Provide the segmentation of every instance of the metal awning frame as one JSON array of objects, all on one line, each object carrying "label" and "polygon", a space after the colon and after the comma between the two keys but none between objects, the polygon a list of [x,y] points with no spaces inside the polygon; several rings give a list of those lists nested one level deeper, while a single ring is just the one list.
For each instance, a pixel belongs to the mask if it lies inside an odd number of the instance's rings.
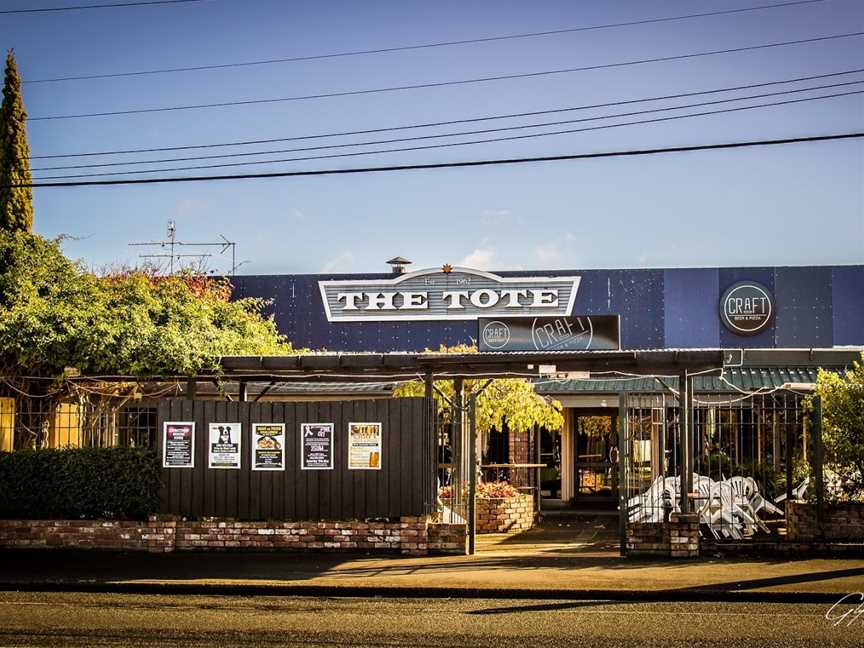
[{"label": "metal awning frame", "polygon": [[455,354],[433,353],[373,353],[315,354],[284,356],[242,356],[222,358],[220,378],[226,380],[264,381],[276,379],[280,380],[352,381],[408,380],[432,375],[438,379],[454,378],[539,377],[553,365],[556,372],[588,371],[593,372],[619,371],[642,375],[668,374],[677,376],[683,369],[691,373],[722,369],[723,353],[720,349],[700,350],[602,351],[515,353],[475,353]]}]

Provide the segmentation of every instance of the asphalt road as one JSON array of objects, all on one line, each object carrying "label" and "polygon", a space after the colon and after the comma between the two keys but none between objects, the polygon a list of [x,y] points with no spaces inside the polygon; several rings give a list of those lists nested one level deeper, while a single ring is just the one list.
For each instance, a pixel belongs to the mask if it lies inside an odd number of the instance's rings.
[{"label": "asphalt road", "polygon": [[[855,620],[850,614],[839,626],[824,618],[829,606],[796,604],[686,603],[618,603],[591,601],[420,599],[404,600],[382,599],[184,596],[0,592],[0,646],[133,646],[137,648],[188,646],[252,647],[257,646],[409,646],[413,648],[478,646],[500,648],[508,646],[569,646],[615,648],[621,646],[820,646],[864,646],[864,614]],[[852,608],[835,609],[835,616]]]}]

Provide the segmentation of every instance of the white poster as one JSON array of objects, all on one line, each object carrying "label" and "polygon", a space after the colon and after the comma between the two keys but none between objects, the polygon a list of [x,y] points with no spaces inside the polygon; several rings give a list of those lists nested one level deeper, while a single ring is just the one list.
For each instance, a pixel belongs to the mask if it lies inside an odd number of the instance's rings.
[{"label": "white poster", "polygon": [[366,422],[359,423],[351,422],[349,426],[348,461],[348,468],[352,470],[381,470],[382,431],[382,424]]},{"label": "white poster", "polygon": [[209,423],[208,467],[216,469],[241,469],[241,423]]},{"label": "white poster", "polygon": [[252,471],[285,470],[285,425],[273,423],[253,423],[252,428],[251,450],[252,454]]}]

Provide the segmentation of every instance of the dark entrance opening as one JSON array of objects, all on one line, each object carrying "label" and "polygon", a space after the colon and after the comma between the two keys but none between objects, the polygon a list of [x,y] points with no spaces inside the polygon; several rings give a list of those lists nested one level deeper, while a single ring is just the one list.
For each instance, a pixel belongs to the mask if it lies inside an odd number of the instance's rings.
[{"label": "dark entrance opening", "polygon": [[607,409],[577,409],[572,418],[574,445],[573,469],[574,473],[574,505],[579,506],[589,505],[603,508],[616,506],[618,499],[618,416]]},{"label": "dark entrance opening", "polygon": [[559,430],[551,431],[541,427],[539,431],[540,438],[539,463],[545,464],[545,467],[540,469],[541,494],[544,508],[550,507],[555,508],[560,507],[561,490],[562,486],[561,473],[561,434]]}]

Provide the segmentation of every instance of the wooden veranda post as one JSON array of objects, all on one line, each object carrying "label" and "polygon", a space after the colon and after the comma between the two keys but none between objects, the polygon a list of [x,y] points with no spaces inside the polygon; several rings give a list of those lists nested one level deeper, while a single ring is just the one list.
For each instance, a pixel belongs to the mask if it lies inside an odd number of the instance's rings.
[{"label": "wooden veranda post", "polygon": [[786,449],[785,456],[786,497],[787,502],[792,501],[794,488],[793,483],[794,451],[795,439],[795,433],[794,426],[788,424],[784,413],[784,421],[786,429],[785,440]]},{"label": "wooden veranda post", "polygon": [[627,440],[627,425],[628,421],[627,402],[627,392],[619,392],[618,437],[618,445],[619,449],[618,458],[619,484],[619,530],[620,552],[622,557],[626,555],[626,527],[628,519],[627,504],[628,500],[627,477],[627,463],[630,451]]},{"label": "wooden veranda post", "polygon": [[477,453],[476,398],[476,394],[472,394],[469,398],[468,410],[469,426],[469,459],[468,463],[469,469],[468,508],[468,554],[473,556],[476,552],[476,501],[478,466]]},{"label": "wooden veranda post", "polygon": [[812,401],[811,440],[813,445],[811,455],[811,462],[816,494],[816,516],[818,531],[820,535],[824,533],[823,525],[824,519],[824,473],[823,469],[824,455],[824,448],[822,439],[821,399],[817,394]]},{"label": "wooden veranda post", "polygon": [[424,377],[425,414],[428,438],[428,442],[431,447],[433,459],[431,480],[432,484],[432,491],[431,504],[433,510],[438,509],[439,499],[439,483],[438,479],[439,471],[439,463],[441,460],[441,454],[438,445],[437,410],[434,399],[434,378],[432,370],[427,370]]}]

